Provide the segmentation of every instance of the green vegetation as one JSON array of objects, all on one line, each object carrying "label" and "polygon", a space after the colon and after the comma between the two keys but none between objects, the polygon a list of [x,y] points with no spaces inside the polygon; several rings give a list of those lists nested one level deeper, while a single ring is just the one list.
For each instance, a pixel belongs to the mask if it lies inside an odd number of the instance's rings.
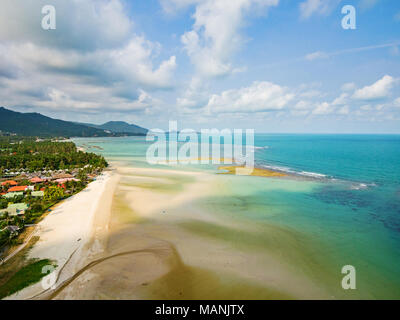
[{"label": "green vegetation", "polygon": [[44,197],[32,197],[29,192],[25,196],[21,196],[8,199],[0,198],[0,204],[6,207],[10,204],[15,203],[26,203],[29,207],[23,216],[10,216],[7,214],[0,215],[0,248],[5,245],[17,243],[16,234],[12,234],[4,228],[11,225],[17,226],[22,229],[28,224],[33,224],[38,222],[42,215],[58,202],[71,196],[83,190],[87,186],[88,180],[84,181],[69,181],[64,184],[65,190],[56,183],[51,182],[35,185],[36,189],[44,188]]},{"label": "green vegetation", "polygon": [[7,208],[9,202],[8,200],[4,198],[0,198],[0,210],[6,208]]},{"label": "green vegetation", "polygon": [[112,122],[101,125],[97,125],[71,122],[49,118],[38,113],[25,113],[15,112],[0,106],[0,133],[2,132],[8,134],[16,134],[24,136],[28,136],[43,137],[47,138],[52,137],[95,137],[116,136],[139,135],[145,135],[148,130],[140,127],[122,122]]},{"label": "green vegetation", "polygon": [[96,128],[111,131],[116,133],[120,133],[136,135],[141,135],[145,136],[147,134],[148,130],[139,126],[131,124],[121,121],[110,121],[101,125],[85,124],[83,125],[85,125]]},{"label": "green vegetation", "polygon": [[51,186],[45,189],[44,197],[44,201],[50,202],[59,200],[63,198],[64,196],[64,192],[62,188],[58,186]]},{"label": "green vegetation", "polygon": [[75,144],[72,142],[60,142],[44,141],[36,142],[31,138],[20,138],[15,143],[16,137],[0,137],[0,170],[4,173],[6,169],[10,170],[17,169],[25,169],[29,171],[44,170],[53,170],[79,168],[88,165],[99,168],[107,167],[107,163],[103,157],[92,153],[77,151]]},{"label": "green vegetation", "polygon": [[33,236],[29,241],[26,246],[11,259],[0,265],[0,288],[8,282],[15,274],[19,270],[23,267],[33,261],[27,260],[29,252],[35,244],[39,240],[39,236]]},{"label": "green vegetation", "polygon": [[9,242],[10,240],[10,232],[7,230],[3,230],[5,231],[0,232],[0,246],[1,246]]},{"label": "green vegetation", "polygon": [[104,131],[104,130],[73,123],[71,122],[53,119],[42,115],[38,113],[24,113],[16,112],[0,107],[0,127],[2,131],[26,136],[55,137],[73,137],[71,136],[82,137],[109,136],[114,135]]},{"label": "green vegetation", "polygon": [[34,260],[30,263],[22,268],[18,271],[4,284],[0,286],[0,299],[1,299],[19,291],[32,284],[36,283],[49,273],[43,272],[45,266],[53,266],[54,268],[58,265],[48,259],[44,259],[42,260]]},{"label": "green vegetation", "polygon": [[[56,142],[49,140],[39,140],[29,137],[7,136],[0,136],[0,169],[3,176],[0,181],[15,180],[19,186],[31,186],[34,191],[44,191],[44,196],[33,196],[31,190],[15,193],[13,197],[0,197],[0,221],[0,248],[6,245],[18,243],[18,233],[24,229],[25,225],[36,223],[45,212],[58,202],[79,192],[85,188],[90,180],[108,166],[106,160],[100,155],[78,151],[73,142]],[[28,205],[28,209],[22,213],[9,215],[11,211],[3,211],[11,206],[9,205],[23,203]],[[24,173],[35,172],[30,177],[37,176],[50,177],[33,185],[27,175],[14,177],[15,172]],[[65,181],[57,182],[59,170],[65,175],[75,178],[64,179]],[[7,183],[0,186],[0,193],[7,193],[11,185]],[[21,229],[13,232],[6,229],[10,226],[16,226]]]}]

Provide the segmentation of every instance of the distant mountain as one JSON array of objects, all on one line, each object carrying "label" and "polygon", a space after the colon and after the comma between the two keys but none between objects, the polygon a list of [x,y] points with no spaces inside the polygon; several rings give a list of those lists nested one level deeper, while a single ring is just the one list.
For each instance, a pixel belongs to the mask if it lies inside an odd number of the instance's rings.
[{"label": "distant mountain", "polygon": [[55,137],[95,137],[114,136],[117,134],[107,132],[103,129],[95,128],[93,127],[61,120],[53,119],[37,113],[25,113],[15,112],[0,106],[0,131],[26,136]]},{"label": "distant mountain", "polygon": [[148,131],[149,130],[136,125],[127,123],[122,121],[111,121],[100,125],[89,124],[85,123],[85,125],[100,129],[107,130],[116,133],[122,133],[136,135],[146,135]]}]

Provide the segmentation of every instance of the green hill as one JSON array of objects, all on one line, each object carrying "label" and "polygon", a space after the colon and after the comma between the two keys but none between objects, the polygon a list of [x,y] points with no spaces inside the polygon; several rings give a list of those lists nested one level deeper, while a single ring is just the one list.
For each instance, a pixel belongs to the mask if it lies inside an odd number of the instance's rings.
[{"label": "green hill", "polygon": [[3,107],[0,107],[0,131],[10,133],[26,136],[55,137],[95,137],[114,136],[117,134],[107,132],[103,129],[96,128],[61,120],[53,119],[37,113],[22,113],[9,110]]},{"label": "green hill", "polygon": [[87,124],[83,124],[85,125],[100,129],[111,131],[115,133],[122,133],[136,135],[146,135],[148,131],[149,130],[136,125],[121,121],[111,121],[101,125]]}]

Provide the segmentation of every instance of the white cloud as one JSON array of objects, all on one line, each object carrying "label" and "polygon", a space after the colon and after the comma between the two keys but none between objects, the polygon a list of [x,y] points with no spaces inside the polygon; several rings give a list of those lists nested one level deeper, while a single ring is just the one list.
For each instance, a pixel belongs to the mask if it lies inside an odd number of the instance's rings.
[{"label": "white cloud", "polygon": [[305,91],[299,94],[300,97],[307,98],[315,98],[321,96],[322,93],[318,90],[307,90],[309,91]]},{"label": "white cloud", "polygon": [[[102,99],[90,100],[84,100],[84,96],[79,99],[72,98],[68,93],[52,87],[48,93],[48,99],[37,101],[33,106],[59,110],[61,105],[65,109],[88,112],[100,110],[105,110],[109,111],[113,109],[116,111],[144,111],[148,108],[159,102],[144,91],[141,90],[137,99],[127,101],[126,99],[115,97],[106,92],[100,93],[99,94]],[[108,107],[111,104],[115,106],[112,108]]]},{"label": "white cloud", "polygon": [[380,99],[388,97],[391,89],[396,81],[392,76],[386,75],[379,80],[369,86],[366,86],[360,89],[356,90],[352,97],[358,100],[371,100]]},{"label": "white cloud", "polygon": [[303,117],[309,114],[309,111],[307,110],[293,110],[289,113],[292,115],[298,117]]},{"label": "white cloud", "polygon": [[[323,100],[331,94],[321,92],[319,84],[303,84],[298,87],[289,88],[265,81],[255,82],[248,86],[237,89],[226,90],[217,94],[209,95],[209,88],[206,88],[200,78],[196,78],[196,81],[192,81],[182,96],[177,101],[178,105],[185,114],[191,114],[202,115],[211,119],[217,114],[229,114],[231,121],[236,115],[247,116],[254,114],[263,119],[274,117],[282,118],[316,116],[328,116],[332,117],[339,116],[345,117],[350,120],[359,119],[364,119],[372,114],[380,111],[386,104],[377,104],[372,101],[367,105],[361,100],[354,99],[356,83],[346,83],[341,87],[338,96],[330,100]],[[371,86],[380,88],[382,83],[378,81]],[[400,105],[400,97],[390,106]]]},{"label": "white cloud", "polygon": [[302,100],[298,101],[294,106],[294,109],[299,110],[306,110],[311,108],[313,104],[308,101]]},{"label": "white cloud", "polygon": [[207,103],[209,96],[207,87],[204,83],[201,78],[193,77],[188,87],[182,96],[177,98],[177,105],[179,108],[183,108],[187,109],[194,108],[196,109],[202,107]]},{"label": "white cloud", "polygon": [[341,88],[342,91],[351,91],[355,90],[356,86],[354,82],[350,82],[343,84]]},{"label": "white cloud", "polygon": [[341,0],[307,0],[300,3],[299,7],[300,11],[300,15],[302,19],[306,19],[310,17],[314,14],[323,15],[329,14],[335,6],[341,2]]},{"label": "white cloud", "polygon": [[142,37],[135,37],[125,46],[118,50],[112,50],[108,52],[102,52],[110,63],[112,69],[122,73],[128,79],[136,80],[145,85],[159,87],[169,87],[171,84],[171,80],[172,74],[176,67],[176,56],[171,56],[168,60],[162,61],[158,68],[155,70],[151,61],[151,57],[154,51],[154,44],[146,40]]},{"label": "white cloud", "polygon": [[188,6],[195,4],[199,2],[199,0],[160,0],[161,6],[163,7],[164,11],[170,14],[174,13],[179,10],[187,7]]},{"label": "white cloud", "polygon": [[278,5],[279,0],[206,0],[202,1],[198,0],[163,0],[161,2],[165,10],[170,13],[175,10],[185,8],[183,7],[195,4],[195,11],[193,15],[194,22],[192,30],[186,32],[180,37],[185,50],[196,70],[195,74],[182,96],[177,98],[177,106],[183,108],[198,108],[207,103],[209,96],[208,91],[204,84],[211,77],[217,77],[242,72],[246,70],[246,66],[236,67],[232,65],[231,59],[233,55],[243,42],[239,32],[245,21],[246,16],[252,13],[259,14],[260,9]]},{"label": "white cloud", "polygon": [[348,101],[348,94],[346,93],[342,93],[340,96],[335,99],[332,103],[332,105],[343,105],[347,103]]},{"label": "white cloud", "polygon": [[254,82],[251,86],[242,88],[235,90],[231,90],[223,91],[220,95],[215,94],[211,96],[205,109],[211,114],[214,113],[243,113],[281,110],[287,106],[289,101],[293,100],[294,96],[287,88],[270,82]]},{"label": "white cloud", "polygon": [[319,104],[318,104],[316,108],[312,111],[312,114],[317,115],[326,115],[334,112],[334,107],[332,107],[332,105],[327,102],[323,102]]},{"label": "white cloud", "polygon": [[0,39],[3,41],[14,42],[18,41],[31,42],[48,47],[65,48],[73,48],[79,50],[91,50],[119,46],[121,42],[128,40],[132,31],[133,24],[124,11],[124,6],[120,0],[76,0],[72,1],[56,0],[52,0],[51,3],[56,9],[57,21],[57,30],[45,31],[39,26],[42,19],[41,8],[50,2],[46,0],[2,0],[0,14]]},{"label": "white cloud", "polygon": [[[0,98],[5,106],[36,106],[42,108],[69,110],[74,109],[91,112],[105,110],[146,110],[153,104],[160,104],[159,100],[153,98],[145,92],[173,87],[173,76],[176,66],[176,57],[172,56],[161,59],[157,57],[161,50],[161,46],[134,32],[133,23],[126,13],[120,0],[76,0],[67,2],[57,0],[53,1],[57,11],[57,30],[45,31],[40,28],[41,14],[41,6],[47,2],[40,0],[12,1],[4,0],[0,17]],[[19,28],[4,27],[8,20],[12,24],[18,22]],[[153,63],[156,56],[159,63]]]},{"label": "white cloud", "polygon": [[326,59],[337,56],[348,54],[352,54],[361,52],[368,51],[385,48],[390,48],[393,54],[396,55],[396,49],[399,44],[399,42],[392,42],[390,43],[379,44],[355,48],[343,49],[331,52],[316,51],[308,54],[304,56],[305,61],[306,60],[311,61],[319,59]]},{"label": "white cloud", "polygon": [[351,112],[350,111],[349,105],[348,107],[347,105],[342,107],[337,111],[338,114],[343,115],[347,115]]},{"label": "white cloud", "polygon": [[368,9],[373,7],[380,1],[378,0],[360,0],[359,6],[364,9]]},{"label": "white cloud", "polygon": [[[196,8],[193,17],[195,21],[192,30],[187,32],[182,35],[181,40],[187,53],[200,75],[213,77],[218,76],[225,75],[235,70],[232,66],[230,60],[231,56],[238,48],[242,43],[242,39],[239,33],[240,28],[242,27],[245,19],[245,15],[252,11],[258,11],[262,8],[266,8],[278,5],[279,0],[206,0],[202,1],[196,1]],[[191,4],[195,1],[184,1],[170,0],[169,3],[174,3],[178,6],[182,6],[186,4]]]},{"label": "white cloud", "polygon": [[329,57],[329,55],[327,53],[319,51],[317,51],[306,55],[305,58],[305,59],[310,61],[318,59],[324,59]]}]

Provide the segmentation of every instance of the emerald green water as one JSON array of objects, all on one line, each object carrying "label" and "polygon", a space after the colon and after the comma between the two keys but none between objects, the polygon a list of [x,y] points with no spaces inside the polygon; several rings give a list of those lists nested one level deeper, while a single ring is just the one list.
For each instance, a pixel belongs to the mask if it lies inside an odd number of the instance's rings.
[{"label": "emerald green water", "polygon": [[[337,298],[359,298],[396,299],[400,298],[400,211],[400,138],[396,136],[357,136],[257,135],[255,139],[256,148],[255,155],[257,165],[277,168],[298,174],[297,179],[279,179],[222,175],[217,176],[223,188],[212,197],[199,200],[198,205],[218,216],[253,226],[253,232],[227,230],[210,224],[201,228],[189,224],[185,227],[204,236],[229,241],[241,248],[245,246],[254,250],[267,249],[281,257],[300,273],[305,274],[319,283]],[[154,167],[145,161],[145,154],[149,144],[141,137],[117,138],[75,139],[76,143],[93,152],[100,152],[110,161],[117,161],[129,166]],[[343,290],[341,286],[341,268],[345,265],[353,265],[357,273],[357,290]],[[215,166],[179,166],[171,166],[174,170],[204,170],[208,172],[216,172]]]}]

